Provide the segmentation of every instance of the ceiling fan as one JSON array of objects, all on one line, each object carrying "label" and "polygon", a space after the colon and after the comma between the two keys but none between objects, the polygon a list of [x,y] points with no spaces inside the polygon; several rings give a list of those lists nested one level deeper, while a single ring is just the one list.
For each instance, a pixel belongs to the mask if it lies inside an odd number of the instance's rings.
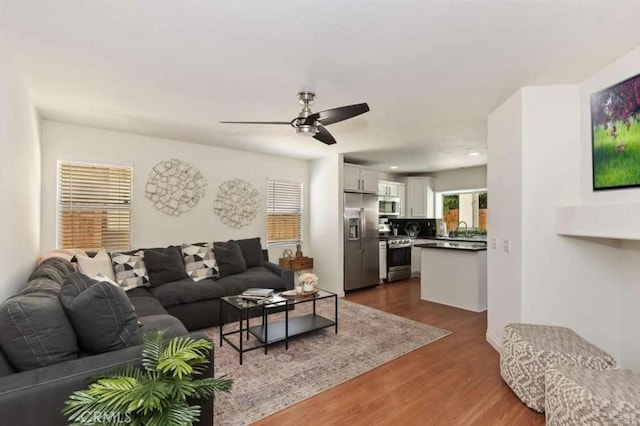
[{"label": "ceiling fan", "polygon": [[315,113],[312,113],[310,106],[314,103],[315,93],[304,91],[298,93],[298,102],[304,106],[296,118],[288,122],[281,122],[271,121],[267,122],[245,121],[222,121],[219,123],[232,124],[265,124],[290,125],[295,128],[298,135],[311,136],[315,139],[328,145],[335,144],[337,140],[326,130],[324,126],[346,120],[369,111],[368,103],[363,103],[340,107]]}]

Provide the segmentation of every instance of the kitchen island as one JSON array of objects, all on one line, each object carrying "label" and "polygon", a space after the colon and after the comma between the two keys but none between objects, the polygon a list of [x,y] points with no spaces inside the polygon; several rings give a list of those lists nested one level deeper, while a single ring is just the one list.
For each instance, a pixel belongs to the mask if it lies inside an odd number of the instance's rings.
[{"label": "kitchen island", "polygon": [[432,240],[426,243],[413,245],[421,249],[421,299],[477,312],[481,312],[487,310],[487,277],[486,254],[486,243],[454,240]]}]

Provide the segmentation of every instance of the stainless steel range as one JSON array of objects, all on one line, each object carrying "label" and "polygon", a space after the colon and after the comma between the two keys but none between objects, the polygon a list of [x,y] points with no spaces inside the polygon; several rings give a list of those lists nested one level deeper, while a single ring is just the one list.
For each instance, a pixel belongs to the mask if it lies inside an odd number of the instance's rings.
[{"label": "stainless steel range", "polygon": [[411,262],[412,240],[406,236],[389,236],[387,240],[387,281],[390,282],[407,279],[411,277]]}]

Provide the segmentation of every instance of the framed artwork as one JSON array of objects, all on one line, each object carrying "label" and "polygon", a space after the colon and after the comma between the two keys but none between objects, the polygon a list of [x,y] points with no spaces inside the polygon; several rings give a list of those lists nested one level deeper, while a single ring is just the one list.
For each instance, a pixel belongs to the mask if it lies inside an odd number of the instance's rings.
[{"label": "framed artwork", "polygon": [[590,98],[591,112],[591,120],[593,175],[593,190],[599,190],[616,189],[640,186],[640,74],[592,94]]}]

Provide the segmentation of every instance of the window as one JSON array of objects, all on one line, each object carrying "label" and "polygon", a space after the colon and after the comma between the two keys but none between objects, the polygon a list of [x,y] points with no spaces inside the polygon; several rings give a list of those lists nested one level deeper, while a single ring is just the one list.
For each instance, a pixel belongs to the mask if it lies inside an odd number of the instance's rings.
[{"label": "window", "polygon": [[300,242],[302,238],[303,191],[302,183],[273,180],[268,180],[267,187],[267,244],[294,244]]},{"label": "window", "polygon": [[445,223],[448,231],[455,230],[461,220],[468,224],[469,232],[473,231],[481,234],[485,234],[487,230],[488,197],[486,191],[462,191],[453,193],[441,193],[442,199],[442,217]]},{"label": "window", "polygon": [[130,249],[131,202],[132,186],[132,171],[130,167],[64,162],[58,162],[58,248],[79,248],[87,250],[110,249]]}]

